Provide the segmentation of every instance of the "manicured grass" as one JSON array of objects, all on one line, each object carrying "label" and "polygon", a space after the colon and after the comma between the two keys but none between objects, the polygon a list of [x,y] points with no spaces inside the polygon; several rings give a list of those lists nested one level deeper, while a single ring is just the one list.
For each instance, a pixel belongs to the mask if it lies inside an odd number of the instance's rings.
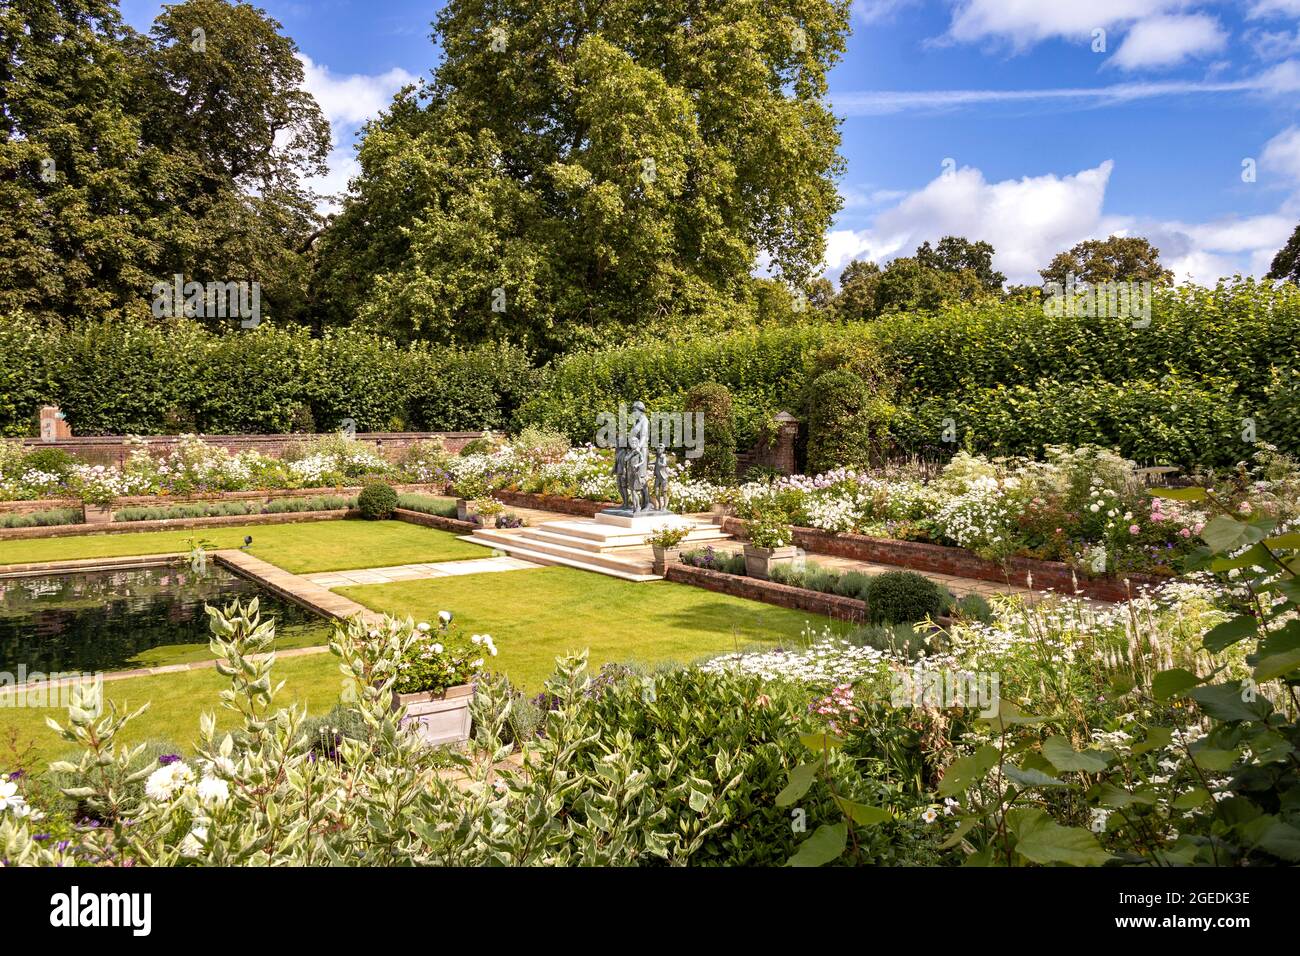
[{"label": "manicured grass", "polygon": [[375,610],[432,622],[440,610],[451,610],[462,633],[491,633],[501,652],[489,667],[534,692],[553,671],[555,657],[587,648],[594,671],[601,663],[635,661],[647,664],[665,661],[689,662],[707,656],[781,643],[798,644],[806,624],[819,630],[831,621],[819,615],[777,607],[670,582],[635,583],[562,566],[342,588],[336,591]]},{"label": "manicured grass", "polygon": [[168,531],[83,535],[70,537],[0,541],[0,565],[91,558],[154,554],[187,551],[190,538],[210,542],[218,548],[238,548],[248,534],[254,538],[250,553],[288,571],[299,574],[489,557],[489,550],[463,542],[452,533],[398,521],[368,521],[356,519],[273,525],[244,525]]},{"label": "manicured grass", "polygon": [[[104,682],[104,699],[118,702],[122,710],[129,710],[149,701],[151,707],[138,719],[129,723],[120,740],[134,744],[151,739],[168,739],[189,750],[198,738],[199,715],[207,710],[216,714],[219,728],[232,729],[239,724],[238,714],[222,708],[218,694],[230,684],[213,667],[200,670]],[[8,770],[17,755],[32,747],[26,770],[44,770],[50,761],[62,757],[72,749],[45,725],[47,715],[66,724],[65,709],[0,706],[0,769]],[[311,714],[326,714],[338,701],[342,686],[337,657],[326,652],[278,660],[273,668],[273,679],[287,682],[276,702],[285,707],[295,703],[305,704]]]}]

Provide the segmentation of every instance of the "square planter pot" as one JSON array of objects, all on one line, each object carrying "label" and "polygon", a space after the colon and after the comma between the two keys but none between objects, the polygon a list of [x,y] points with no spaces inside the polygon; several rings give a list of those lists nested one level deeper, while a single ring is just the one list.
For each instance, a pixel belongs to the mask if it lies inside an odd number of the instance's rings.
[{"label": "square planter pot", "polygon": [[659,545],[652,545],[653,559],[653,570],[656,575],[663,576],[666,572],[667,564],[677,563],[681,551],[680,547],[665,548]]},{"label": "square planter pot", "polygon": [[468,506],[469,502],[465,499],[461,498],[457,498],[456,503],[458,520],[465,521],[471,520]]},{"label": "square planter pot", "polygon": [[756,547],[747,543],[744,548],[747,575],[762,580],[768,580],[770,576],[770,568],[777,564],[792,564],[799,553],[795,546],[787,546],[773,549]]},{"label": "square planter pot", "polygon": [[406,694],[395,694],[393,698],[393,708],[406,707],[406,714],[402,722],[404,726],[412,722],[416,723],[420,738],[430,746],[463,743],[469,739],[471,724],[470,706],[474,693],[474,685],[468,684],[448,688],[443,692],[425,692]]},{"label": "square planter pot", "polygon": [[84,523],[89,524],[99,524],[110,523],[113,521],[114,509],[110,506],[104,506],[87,504],[83,504],[83,513]]}]

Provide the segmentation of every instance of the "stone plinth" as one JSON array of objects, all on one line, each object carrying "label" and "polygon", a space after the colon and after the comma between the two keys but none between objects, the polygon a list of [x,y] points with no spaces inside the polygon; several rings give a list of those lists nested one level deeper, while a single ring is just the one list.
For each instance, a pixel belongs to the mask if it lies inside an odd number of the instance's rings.
[{"label": "stone plinth", "polygon": [[666,525],[676,528],[695,528],[699,522],[665,511],[641,512],[631,515],[619,509],[608,509],[595,515],[594,520],[597,524],[611,526],[622,529],[618,534],[622,536],[630,534],[649,534]]}]

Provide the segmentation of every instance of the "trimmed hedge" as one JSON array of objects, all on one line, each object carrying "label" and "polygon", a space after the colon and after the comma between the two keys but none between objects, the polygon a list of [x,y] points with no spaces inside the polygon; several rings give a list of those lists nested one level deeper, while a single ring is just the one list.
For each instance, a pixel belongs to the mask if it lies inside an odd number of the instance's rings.
[{"label": "trimmed hedge", "polygon": [[445,349],[414,345],[403,348],[370,333],[342,329],[314,339],[305,328],[261,325],[255,329],[214,333],[189,320],[170,320],[148,325],[118,321],[84,323],[55,332],[22,317],[0,321],[0,436],[36,435],[38,408],[48,402],[61,406],[75,435],[207,433],[214,434],[334,431],[350,417],[359,431],[503,429],[538,377],[523,349],[493,344],[472,349]]}]

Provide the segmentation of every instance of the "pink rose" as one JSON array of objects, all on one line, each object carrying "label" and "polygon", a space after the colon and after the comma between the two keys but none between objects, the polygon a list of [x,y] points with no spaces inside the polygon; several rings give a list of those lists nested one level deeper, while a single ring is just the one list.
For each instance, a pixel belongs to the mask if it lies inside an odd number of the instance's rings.
[{"label": "pink rose", "polygon": [[1136,535],[1140,533],[1140,527],[1136,524],[1134,524],[1129,527],[1130,534]]}]

